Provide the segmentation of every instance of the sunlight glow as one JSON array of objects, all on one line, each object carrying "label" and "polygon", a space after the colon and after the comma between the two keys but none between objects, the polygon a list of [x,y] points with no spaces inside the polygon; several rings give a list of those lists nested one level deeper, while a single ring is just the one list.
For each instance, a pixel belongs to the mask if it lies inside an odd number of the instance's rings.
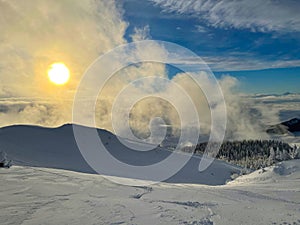
[{"label": "sunlight glow", "polygon": [[49,67],[48,72],[48,74],[49,80],[53,83],[57,85],[62,85],[68,82],[68,81],[70,77],[70,73],[68,67],[63,63],[54,63]]}]

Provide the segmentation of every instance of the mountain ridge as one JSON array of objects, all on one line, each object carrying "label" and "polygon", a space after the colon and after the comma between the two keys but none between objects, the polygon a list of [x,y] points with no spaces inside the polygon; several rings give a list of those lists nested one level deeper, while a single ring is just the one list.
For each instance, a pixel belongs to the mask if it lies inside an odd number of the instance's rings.
[{"label": "mountain ridge", "polygon": [[[95,170],[87,163],[81,154],[73,134],[72,124],[67,124],[56,128],[50,128],[22,125],[16,125],[3,128],[0,128],[0,151],[4,151],[7,155],[8,159],[12,160],[14,165],[42,167],[59,169],[63,169],[80,172],[95,174]],[[232,173],[240,173],[240,168],[218,160],[215,160],[209,168],[203,172],[198,172],[198,167],[202,157],[191,156],[187,164],[171,177],[164,181],[174,183],[193,183],[215,185],[225,184],[228,179],[231,179]],[[181,160],[182,154],[170,151],[161,147],[157,147],[149,151],[138,151],[130,149],[120,143],[117,136],[105,130],[97,129],[99,136],[111,155],[121,162],[136,166],[143,166],[152,165],[161,161],[174,154],[176,160]],[[125,171],[121,171],[112,169],[109,173],[104,175],[137,179],[142,179],[135,174],[129,174]],[[93,128],[77,125],[84,129],[91,129]],[[148,180],[146,175],[143,179]],[[99,158],[99,163],[102,161]]]}]

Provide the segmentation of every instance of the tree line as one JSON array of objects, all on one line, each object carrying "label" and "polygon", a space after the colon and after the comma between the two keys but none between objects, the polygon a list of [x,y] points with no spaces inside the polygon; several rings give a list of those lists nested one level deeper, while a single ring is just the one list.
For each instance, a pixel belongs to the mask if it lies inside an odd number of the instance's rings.
[{"label": "tree line", "polygon": [[[212,155],[212,156],[236,165],[250,169],[258,169],[266,167],[272,165],[277,162],[294,159],[300,159],[300,149],[295,146],[291,146],[288,144],[278,140],[244,140],[240,141],[226,141],[222,143],[219,151],[216,156]],[[200,143],[195,146],[189,146],[182,149],[185,152],[191,152],[202,155],[208,145],[208,147],[215,147],[219,145],[218,143],[209,143],[209,146],[208,143]]]}]

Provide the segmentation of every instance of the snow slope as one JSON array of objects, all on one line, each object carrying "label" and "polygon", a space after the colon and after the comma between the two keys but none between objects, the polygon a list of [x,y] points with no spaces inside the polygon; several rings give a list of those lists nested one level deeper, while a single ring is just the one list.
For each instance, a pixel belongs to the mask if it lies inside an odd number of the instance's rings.
[{"label": "snow slope", "polygon": [[[294,160],[280,163],[274,166],[241,177],[225,185],[209,186],[202,184],[224,184],[233,172],[239,172],[238,168],[216,160],[203,174],[198,171],[200,157],[193,157],[183,169],[164,183],[159,183],[149,186],[127,186],[118,184],[106,179],[108,175],[113,176],[116,181],[129,180],[125,183],[135,183],[136,180],[122,177],[118,171],[103,175],[92,174],[94,172],[83,159],[77,147],[74,139],[71,125],[67,125],[54,129],[29,126],[14,126],[0,129],[0,148],[6,152],[15,165],[9,169],[0,168],[0,225],[19,224],[87,224],[226,224],[230,225],[239,224],[300,224],[300,160]],[[146,152],[140,152],[129,150],[119,143],[116,137],[107,131],[99,130],[99,134],[115,156],[124,161],[142,164],[152,163],[167,157],[170,152],[161,148]]]},{"label": "snow slope", "polygon": [[[78,148],[73,135],[72,125],[65,125],[58,128],[47,128],[32,126],[13,126],[0,129],[0,151],[6,151],[8,159],[12,160],[14,165],[42,167],[61,169],[94,174],[95,172],[86,162],[83,158]],[[201,158],[198,156],[194,156],[188,162],[179,172],[172,177],[166,180],[166,182],[173,183],[194,183],[201,184],[218,185],[226,183],[230,178],[233,173],[239,173],[240,168],[221,161],[215,160],[211,166],[203,172],[199,172],[198,169]],[[99,135],[112,155],[118,159],[131,165],[144,165],[153,164],[167,158],[171,152],[160,147],[150,151],[137,151],[129,149],[122,145],[116,137],[112,133],[98,129]],[[139,178],[132,174],[127,174],[125,171],[113,170],[104,175],[132,178]],[[180,159],[181,154],[176,154],[176,158]],[[85,129],[92,129],[87,127],[82,127]],[[144,180],[148,180],[147,177],[143,177]]]},{"label": "snow slope", "polygon": [[300,159],[287,162],[283,162],[273,167],[267,168],[265,173],[256,172],[242,177],[226,185],[220,186],[211,186],[192,184],[179,184],[161,183],[146,187],[136,187],[120,185],[110,182],[100,175],[86,174],[62,170],[32,167],[14,166],[10,169],[0,169],[0,221],[0,225],[17,224],[29,225],[42,224],[86,224],[168,224],[226,224],[230,225],[241,224],[300,224]]}]

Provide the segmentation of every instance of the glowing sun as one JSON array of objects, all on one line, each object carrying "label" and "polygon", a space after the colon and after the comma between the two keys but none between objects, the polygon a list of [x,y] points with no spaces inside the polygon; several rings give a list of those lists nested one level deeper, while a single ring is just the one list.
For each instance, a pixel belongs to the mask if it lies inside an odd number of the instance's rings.
[{"label": "glowing sun", "polygon": [[63,63],[54,63],[49,67],[48,72],[48,76],[50,81],[57,85],[62,85],[66,83],[67,83],[70,77],[70,72],[67,66]]}]

